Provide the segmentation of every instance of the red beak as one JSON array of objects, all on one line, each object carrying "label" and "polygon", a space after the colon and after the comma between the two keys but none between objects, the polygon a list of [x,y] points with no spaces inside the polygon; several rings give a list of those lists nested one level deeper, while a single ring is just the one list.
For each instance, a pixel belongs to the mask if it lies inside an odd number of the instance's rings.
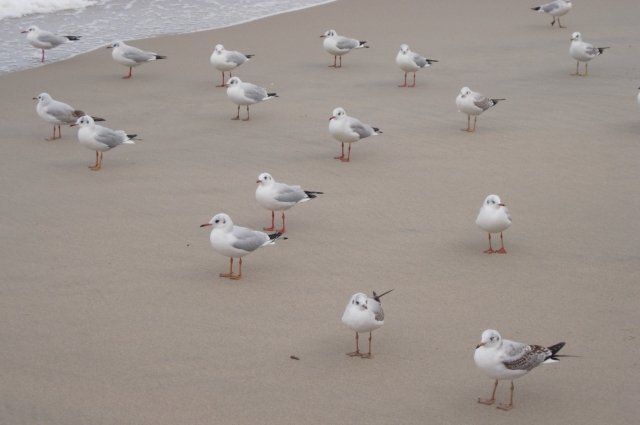
[{"label": "red beak", "polygon": [[201,229],[203,227],[211,226],[211,224],[209,223],[204,223],[206,224],[202,224],[200,225]]}]

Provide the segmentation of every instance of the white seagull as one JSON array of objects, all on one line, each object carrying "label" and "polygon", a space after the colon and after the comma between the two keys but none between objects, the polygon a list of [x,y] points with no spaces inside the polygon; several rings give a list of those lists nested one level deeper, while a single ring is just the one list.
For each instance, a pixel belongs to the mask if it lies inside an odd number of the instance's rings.
[{"label": "white seagull", "polygon": [[[456,105],[459,111],[468,115],[468,124],[467,128],[462,130],[469,132],[475,132],[477,117],[479,115],[488,109],[496,105],[499,101],[506,100],[502,98],[496,99],[488,98],[480,93],[474,92],[469,87],[463,87],[456,98]],[[473,114],[474,118],[473,128],[471,128],[470,119]]]},{"label": "white seagull", "polygon": [[498,404],[498,409],[509,410],[513,408],[513,397],[514,387],[513,380],[523,376],[536,367],[545,363],[557,362],[559,357],[568,357],[557,354],[565,344],[564,341],[548,347],[532,345],[502,339],[497,330],[487,329],[482,333],[481,342],[477,346],[474,353],[474,360],[478,368],[484,372],[495,381],[491,398],[487,399],[478,398],[479,403],[490,405],[494,403],[499,380],[511,380],[509,404]]},{"label": "white seagull", "polygon": [[[588,76],[588,62],[595,57],[601,55],[607,47],[595,47],[591,44],[583,41],[580,32],[573,32],[571,39],[571,43],[569,51],[572,58],[577,60],[576,73],[571,75],[582,76]],[[579,66],[580,62],[585,62],[585,70],[584,74],[579,74]]]},{"label": "white seagull", "polygon": [[[438,62],[437,60],[429,59],[418,54],[410,50],[409,46],[406,44],[402,44],[396,58],[396,63],[404,72],[404,84],[398,87],[415,87],[416,71],[431,66],[432,63]],[[407,75],[409,72],[413,73],[413,84],[408,86],[407,83]]]},{"label": "white seagull", "polygon": [[[38,101],[36,105],[36,112],[42,119],[52,124],[53,124],[53,134],[52,138],[44,139],[49,141],[61,138],[61,133],[60,126],[63,124],[72,125],[81,117],[88,114],[80,110],[77,110],[68,104],[55,100],[47,93],[42,93],[33,99]],[[92,117],[94,121],[104,121],[104,118]],[[58,135],[56,138],[56,126],[58,130]]]},{"label": "white seagull", "polygon": [[210,57],[210,63],[218,70],[222,72],[222,84],[215,87],[225,87],[225,72],[229,72],[229,76],[231,79],[231,71],[248,61],[255,55],[250,54],[246,54],[236,51],[226,50],[222,44],[217,44],[214,49],[212,54]]},{"label": "white seagull", "polygon": [[[372,356],[371,349],[372,331],[381,327],[384,323],[384,314],[380,300],[380,298],[393,290],[393,289],[378,295],[373,291],[373,297],[369,297],[363,293],[355,293],[350,299],[346,307],[342,317],[342,322],[356,333],[356,351],[346,354],[352,357],[356,356],[370,359]],[[368,353],[364,354],[359,351],[359,332],[369,332],[369,346]]]},{"label": "white seagull", "polygon": [[122,41],[115,41],[106,47],[112,49],[112,58],[118,63],[129,68],[129,74],[123,77],[124,79],[128,79],[132,77],[132,68],[147,62],[162,59],[166,59],[166,57],[153,52],[144,51],[136,47],[128,45]]},{"label": "white seagull", "polygon": [[45,58],[45,50],[51,49],[70,41],[78,41],[82,36],[62,35],[56,35],[48,31],[40,29],[40,28],[34,25],[20,32],[26,34],[27,41],[33,46],[42,50],[41,62],[44,62]]},{"label": "white seagull", "polygon": [[243,82],[237,77],[231,77],[227,83],[227,95],[234,103],[238,105],[237,110],[237,116],[232,118],[234,120],[238,120],[240,116],[240,106],[245,104],[247,113],[247,118],[242,120],[246,121],[249,120],[249,105],[255,104],[267,100],[278,97],[276,93],[268,93],[266,89],[248,82]]},{"label": "white seagull", "polygon": [[275,230],[275,211],[282,211],[282,228],[277,231],[280,233],[285,233],[285,211],[297,204],[305,202],[317,197],[317,195],[323,194],[323,192],[303,190],[299,185],[290,185],[280,182],[276,182],[270,174],[265,172],[260,174],[257,181],[258,185],[255,194],[256,199],[259,204],[272,212],[272,220],[271,227],[262,229],[269,231]]},{"label": "white seagull", "polygon": [[101,169],[103,153],[122,144],[134,144],[136,134],[128,134],[121,130],[114,130],[95,124],[94,119],[86,115],[79,118],[73,126],[79,126],[78,135],[78,140],[81,145],[96,152],[96,163],[92,166],[88,166],[91,170],[96,171]]},{"label": "white seagull", "polygon": [[[242,275],[242,257],[256,250],[261,247],[274,244],[277,239],[281,236],[281,233],[275,233],[270,235],[265,233],[234,225],[231,219],[227,214],[219,213],[214,216],[209,222],[201,225],[201,227],[213,226],[210,236],[210,242],[214,250],[221,254],[230,258],[230,268],[229,273],[220,273],[219,277],[225,277],[236,280],[241,279]],[[239,258],[238,274],[233,274],[233,262],[234,258]]]},{"label": "white seagull", "polygon": [[572,6],[571,0],[554,0],[550,2],[539,6],[537,6],[532,8],[532,10],[537,11],[541,13],[547,13],[553,16],[553,21],[550,23],[552,27],[557,19],[559,28],[566,28],[560,24],[560,17],[565,15],[571,10]]},{"label": "white seagull", "polygon": [[[483,252],[490,254],[495,253],[507,254],[504,245],[502,232],[510,227],[512,223],[511,216],[509,210],[501,200],[498,195],[492,194],[486,197],[484,202],[479,211],[476,221],[476,225],[488,233],[489,244],[489,248]],[[500,233],[501,247],[499,250],[493,250],[491,244],[491,233]]]},{"label": "white seagull", "polygon": [[[356,118],[348,116],[343,108],[339,107],[333,110],[332,115],[329,119],[329,131],[333,138],[341,142],[341,156],[333,157],[344,162],[349,162],[350,158],[351,144],[365,138],[371,136],[375,136],[382,133],[379,129],[363,123]],[[344,153],[344,144],[348,143],[348,153],[346,159]]]},{"label": "white seagull", "polygon": [[[320,36],[323,40],[323,47],[328,53],[334,56],[334,64],[328,67],[340,68],[342,66],[341,61],[341,56],[354,49],[365,48],[369,48],[365,41],[362,41],[338,35],[336,31],[332,29],[330,29]],[[337,62],[339,57],[339,65]]]}]

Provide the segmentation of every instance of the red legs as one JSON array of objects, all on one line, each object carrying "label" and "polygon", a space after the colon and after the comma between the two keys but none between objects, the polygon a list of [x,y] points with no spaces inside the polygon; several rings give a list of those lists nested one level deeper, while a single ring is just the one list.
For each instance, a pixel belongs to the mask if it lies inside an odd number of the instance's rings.
[{"label": "red legs", "polygon": [[226,277],[234,280],[238,280],[241,279],[242,258],[239,258],[239,263],[238,274],[234,274],[233,271],[233,257],[230,257],[230,266],[229,273],[220,273],[219,276],[222,277]]},{"label": "red legs", "polygon": [[471,132],[475,132],[476,123],[477,119],[477,116],[474,116],[474,119],[473,128],[471,128],[471,124],[470,119],[471,119],[471,115],[468,115],[468,124],[466,129],[460,129],[463,131]]},{"label": "red legs", "polygon": [[511,410],[513,407],[513,401],[514,385],[513,381],[511,381],[510,390],[510,394],[509,403],[507,404],[498,404],[497,408],[502,410],[507,411]]},{"label": "red legs", "polygon": [[272,212],[272,222],[271,227],[264,227],[263,230],[270,231],[276,230],[275,229],[275,214],[273,210]]},{"label": "red legs", "polygon": [[501,248],[498,250],[493,250],[491,244],[491,233],[488,233],[489,247],[490,248],[482,252],[489,254],[496,253],[505,254],[507,253],[505,247],[504,249],[503,236],[501,231],[500,235],[501,243]]},{"label": "red legs", "polygon": [[407,72],[405,72],[404,79],[404,83],[403,85],[399,85],[399,87],[415,87],[416,79],[416,74],[417,73],[413,72],[413,84],[411,85],[407,85]]},{"label": "red legs", "polygon": [[121,78],[125,79],[130,79],[132,76],[132,68],[130,65],[129,70],[129,74]]},{"label": "red legs", "polygon": [[359,344],[358,346],[359,338],[358,332],[356,332],[356,351],[348,353],[346,354],[351,357],[357,357],[355,356],[362,357],[362,355],[359,350]]},{"label": "red legs", "polygon": [[[216,85],[216,87],[225,87],[225,75],[224,71],[221,71],[222,75],[222,83],[220,85]],[[229,77],[231,77],[231,73],[229,73]]]},{"label": "red legs", "polygon": [[[61,130],[60,125],[54,125],[53,128],[53,134],[52,138],[45,138],[46,141],[52,141],[61,138]],[[56,137],[56,126],[58,130],[58,137]]]},{"label": "red legs", "polygon": [[[333,65],[329,65],[329,67],[337,68],[341,68],[342,67],[341,62],[341,56],[335,55],[334,56],[334,63]],[[339,64],[337,63],[338,61],[339,58]]]},{"label": "red legs", "polygon": [[282,228],[278,230],[278,232],[284,234],[286,230],[285,227],[285,213],[283,210],[282,215]]},{"label": "red legs", "polygon": [[577,61],[576,70],[576,72],[571,74],[571,75],[576,76],[587,76],[588,74],[588,62],[585,62],[585,70],[584,74],[580,74],[579,71],[579,61]]},{"label": "red legs", "polygon": [[345,160],[344,149],[344,143],[342,143],[341,154],[342,155],[338,157],[334,157],[334,159],[338,159],[342,161],[343,162],[348,162],[350,161],[350,157],[351,143],[348,144],[348,153],[346,158]]},{"label": "red legs", "polygon": [[369,336],[368,342],[369,344],[368,348],[368,352],[367,354],[363,354],[362,353],[361,358],[371,359],[372,357],[371,348],[372,334],[370,331]]},{"label": "red legs", "polygon": [[486,399],[478,398],[477,402],[482,404],[491,405],[496,401],[495,397],[498,384],[498,380],[495,380],[493,391],[490,399]]},{"label": "red legs", "polygon": [[96,151],[96,163],[92,166],[87,167],[93,171],[97,171],[101,169],[102,156],[102,152],[100,152]]}]

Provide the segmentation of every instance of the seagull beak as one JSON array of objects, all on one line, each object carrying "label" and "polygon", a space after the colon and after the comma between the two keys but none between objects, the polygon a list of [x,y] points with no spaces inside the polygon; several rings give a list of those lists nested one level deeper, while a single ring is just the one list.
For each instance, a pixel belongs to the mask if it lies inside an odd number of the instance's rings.
[{"label": "seagull beak", "polygon": [[261,183],[261,181],[259,180],[257,180],[256,183]]},{"label": "seagull beak", "polygon": [[477,349],[485,345],[487,343],[481,343],[477,345],[476,348]]},{"label": "seagull beak", "polygon": [[34,100],[38,100],[38,98],[36,97],[31,98]]},{"label": "seagull beak", "polygon": [[105,48],[110,49],[112,48],[112,45],[109,45]]},{"label": "seagull beak", "polygon": [[335,116],[331,116],[329,119],[329,121],[336,118]]},{"label": "seagull beak", "polygon": [[28,31],[27,30],[23,30],[23,31],[20,32],[22,33],[27,33]]},{"label": "seagull beak", "polygon": [[507,206],[503,203],[499,203],[498,206],[503,207]]},{"label": "seagull beak", "polygon": [[[319,37],[321,38],[325,38],[326,37],[324,34]],[[27,31],[22,31],[25,32]]]},{"label": "seagull beak", "polygon": [[211,223],[204,223],[206,224],[202,224],[200,225],[201,229],[203,227],[211,226]]}]

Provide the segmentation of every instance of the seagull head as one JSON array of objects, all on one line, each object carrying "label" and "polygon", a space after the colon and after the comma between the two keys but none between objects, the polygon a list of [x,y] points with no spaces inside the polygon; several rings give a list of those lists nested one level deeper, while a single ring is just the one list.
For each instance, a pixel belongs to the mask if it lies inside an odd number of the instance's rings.
[{"label": "seagull head", "polygon": [[581,41],[582,39],[581,33],[579,32],[574,32],[571,37],[571,40],[574,41]]},{"label": "seagull head", "polygon": [[206,223],[199,226],[202,227],[213,226],[214,229],[219,228],[225,228],[232,227],[233,223],[228,215],[223,213],[219,213],[212,217],[210,221]]},{"label": "seagull head", "polygon": [[113,48],[118,48],[124,45],[125,44],[121,41],[115,41],[106,46],[108,49]]},{"label": "seagull head", "polygon": [[52,99],[52,97],[47,93],[42,93],[32,99],[37,100],[38,100],[38,103],[40,103],[44,104],[49,103]]},{"label": "seagull head", "polygon": [[95,124],[93,118],[87,115],[85,115],[77,119],[77,121],[73,124],[70,125],[72,126],[80,126],[81,128],[86,127],[93,127]]},{"label": "seagull head", "polygon": [[229,86],[233,86],[238,85],[242,82],[239,77],[233,77],[228,80],[226,85],[229,87]]},{"label": "seagull head", "polygon": [[501,200],[499,196],[494,194],[491,194],[486,197],[483,205],[487,206],[492,207],[498,208],[505,205]]},{"label": "seagull head", "polygon": [[492,329],[488,329],[483,332],[481,337],[481,341],[476,347],[476,349],[483,347],[490,347],[499,346],[501,343],[501,336],[498,331]]},{"label": "seagull head", "polygon": [[460,91],[460,95],[463,97],[465,97],[471,94],[471,90],[470,88],[465,86]]},{"label": "seagull head", "polygon": [[336,31],[332,29],[328,30],[327,30],[324,34],[319,37],[323,38],[328,37],[333,37],[337,35]]},{"label": "seagull head", "polygon": [[400,52],[403,54],[407,54],[409,51],[409,46],[406,44],[401,44],[400,48]]},{"label": "seagull head", "polygon": [[367,309],[367,302],[368,298],[366,294],[362,293],[355,293],[351,298],[350,304],[357,309],[362,311]]},{"label": "seagull head", "polygon": [[37,31],[40,29],[37,26],[33,25],[24,30],[20,32],[23,33],[28,33]]},{"label": "seagull head", "polygon": [[342,107],[338,107],[333,110],[332,115],[329,119],[330,121],[334,119],[338,120],[345,116],[346,116],[346,112]]},{"label": "seagull head", "polygon": [[214,52],[221,54],[224,50],[224,46],[221,44],[217,44],[214,49]]},{"label": "seagull head", "polygon": [[258,177],[257,183],[266,185],[272,182],[273,182],[273,180],[272,176],[268,173],[264,172],[265,173],[261,173]]}]

